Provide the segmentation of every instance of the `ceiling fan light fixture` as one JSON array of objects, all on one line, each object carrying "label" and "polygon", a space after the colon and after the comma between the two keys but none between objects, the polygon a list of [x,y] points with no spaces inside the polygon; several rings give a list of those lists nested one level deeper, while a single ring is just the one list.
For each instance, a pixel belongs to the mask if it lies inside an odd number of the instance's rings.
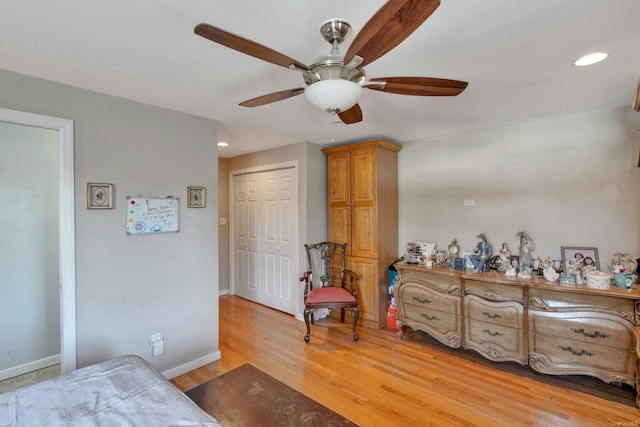
[{"label": "ceiling fan light fixture", "polygon": [[305,90],[305,97],[314,106],[324,111],[334,114],[346,111],[355,105],[358,101],[362,93],[362,87],[358,84],[349,80],[339,79],[325,80],[318,81],[308,86]]},{"label": "ceiling fan light fixture", "polygon": [[576,60],[574,63],[575,66],[586,66],[595,64],[602,61],[608,57],[608,53],[604,52],[594,52],[583,56]]}]

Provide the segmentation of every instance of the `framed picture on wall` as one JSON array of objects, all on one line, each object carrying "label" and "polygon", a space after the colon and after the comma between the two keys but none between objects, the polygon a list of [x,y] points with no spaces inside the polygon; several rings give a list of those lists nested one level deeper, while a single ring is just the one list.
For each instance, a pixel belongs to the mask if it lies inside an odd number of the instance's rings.
[{"label": "framed picture on wall", "polygon": [[188,189],[187,206],[190,208],[204,208],[206,205],[206,191],[205,187],[188,186],[187,191]]},{"label": "framed picture on wall", "polygon": [[562,267],[565,272],[569,270],[572,264],[580,260],[584,266],[595,266],[595,270],[600,270],[598,251],[597,247],[583,247],[561,246],[562,263]]},{"label": "framed picture on wall", "polygon": [[103,183],[87,183],[87,209],[113,209],[113,184]]}]

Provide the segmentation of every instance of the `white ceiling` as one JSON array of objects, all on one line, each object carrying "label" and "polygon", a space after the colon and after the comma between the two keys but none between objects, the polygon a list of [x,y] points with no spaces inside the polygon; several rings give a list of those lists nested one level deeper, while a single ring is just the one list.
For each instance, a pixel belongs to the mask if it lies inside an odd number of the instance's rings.
[{"label": "white ceiling", "polygon": [[[368,77],[415,76],[437,77],[468,81],[470,86],[458,97],[414,97],[366,90],[360,102],[364,117],[361,123],[350,125],[334,124],[337,118],[313,108],[302,95],[261,107],[247,108],[238,106],[239,102],[272,92],[304,86],[301,74],[228,49],[192,33],[197,23],[206,22],[262,44],[308,65],[314,58],[329,53],[330,47],[319,33],[320,24],[333,17],[349,20],[356,33],[386,1],[380,0],[278,0],[269,2],[256,0],[121,0],[99,1],[75,0],[0,0],[0,68],[214,119],[221,123],[219,139],[231,145],[220,150],[220,156],[227,157],[303,141],[324,145],[380,137],[400,142],[536,120],[576,113],[632,105],[640,63],[640,0],[446,0],[420,28],[394,50],[366,67]],[[609,60],[591,67],[577,68],[571,64],[579,55],[598,50],[610,52]],[[353,35],[340,48],[345,53]]]}]

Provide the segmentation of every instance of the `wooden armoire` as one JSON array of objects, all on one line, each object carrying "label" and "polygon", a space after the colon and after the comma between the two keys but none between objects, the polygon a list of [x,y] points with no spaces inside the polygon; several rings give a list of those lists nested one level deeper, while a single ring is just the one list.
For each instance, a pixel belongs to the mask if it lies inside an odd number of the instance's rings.
[{"label": "wooden armoire", "polygon": [[392,142],[381,140],[373,140],[322,149],[327,156],[328,196],[328,241],[347,244],[345,267],[359,275],[358,294],[361,321],[362,325],[379,329],[385,327],[389,283],[388,266],[398,258],[398,205],[397,190],[398,185],[397,154],[401,146]]}]

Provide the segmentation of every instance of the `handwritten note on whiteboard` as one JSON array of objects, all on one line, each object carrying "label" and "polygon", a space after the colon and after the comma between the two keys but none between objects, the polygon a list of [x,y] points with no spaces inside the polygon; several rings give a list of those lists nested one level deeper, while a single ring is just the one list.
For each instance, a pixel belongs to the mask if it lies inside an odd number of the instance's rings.
[{"label": "handwritten note on whiteboard", "polygon": [[132,235],[162,233],[179,231],[179,199],[170,197],[163,198],[157,197],[137,197],[127,196],[127,234]]}]

